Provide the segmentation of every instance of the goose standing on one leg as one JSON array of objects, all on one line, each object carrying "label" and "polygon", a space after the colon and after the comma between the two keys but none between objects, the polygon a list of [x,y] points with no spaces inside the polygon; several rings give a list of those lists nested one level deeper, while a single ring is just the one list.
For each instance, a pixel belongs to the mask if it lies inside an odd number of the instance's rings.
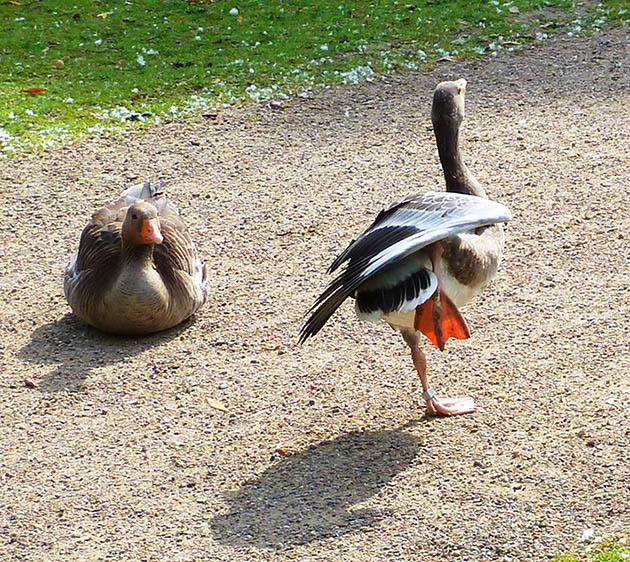
[{"label": "goose standing on one leg", "polygon": [[121,335],[141,335],[170,328],[182,322],[198,310],[205,300],[205,269],[197,255],[196,249],[177,210],[160,190],[161,183],[134,185],[123,192],[118,201],[97,211],[82,232],[78,250],[65,272],[64,291],[68,302],[76,315],[100,330]]},{"label": "goose standing on one leg", "polygon": [[400,332],[410,348],[414,366],[420,377],[428,415],[453,415],[473,412],[475,407],[471,397],[454,399],[437,397],[428,384],[425,356],[419,346],[419,334],[423,332],[441,351],[449,337],[464,339],[469,337],[469,331],[458,309],[483,290],[495,275],[501,259],[504,242],[502,223],[511,219],[511,213],[505,206],[487,199],[484,189],[464,164],[459,149],[459,132],[464,113],[465,79],[439,83],[434,92],[432,118],[439,154],[446,181],[446,192],[430,192],[410,195],[401,202],[379,213],[372,225],[349,245],[331,264],[329,273],[348,262],[341,274],[332,281],[310,310],[311,315],[301,330],[300,343],[317,333],[347,297],[356,298],[355,308],[359,319],[373,321],[383,319]]}]

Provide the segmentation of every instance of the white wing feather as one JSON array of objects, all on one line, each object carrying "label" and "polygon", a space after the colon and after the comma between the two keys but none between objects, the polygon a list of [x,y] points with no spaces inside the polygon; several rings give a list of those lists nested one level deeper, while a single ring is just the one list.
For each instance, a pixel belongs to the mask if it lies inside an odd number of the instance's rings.
[{"label": "white wing feather", "polygon": [[418,207],[402,207],[371,226],[349,247],[348,251],[365,236],[380,229],[411,226],[417,229],[417,233],[383,250],[373,257],[361,274],[361,278],[367,278],[383,266],[444,238],[483,226],[510,220],[512,215],[509,209],[501,204],[481,197],[449,192],[428,192],[420,196],[413,196],[404,200],[401,204],[405,203],[418,205]]}]

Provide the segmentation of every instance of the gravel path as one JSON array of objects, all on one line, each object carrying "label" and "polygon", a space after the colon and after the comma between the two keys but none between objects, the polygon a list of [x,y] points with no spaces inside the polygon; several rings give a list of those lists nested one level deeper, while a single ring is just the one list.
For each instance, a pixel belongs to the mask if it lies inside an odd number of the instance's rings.
[{"label": "gravel path", "polygon": [[[0,329],[3,366],[0,393],[0,560],[131,560],[540,561],[577,544],[584,529],[593,528],[596,535],[630,531],[629,310],[630,31],[626,28],[586,38],[558,38],[532,50],[481,62],[442,62],[432,73],[395,76],[383,81],[319,92],[276,109],[260,105],[116,139],[94,140],[0,163]],[[479,412],[454,419],[425,419],[419,400],[419,384],[403,341],[386,326],[360,324],[347,303],[318,337],[299,348],[295,342],[304,313],[327,282],[324,271],[336,253],[388,203],[412,191],[443,187],[428,114],[432,89],[440,79],[469,79],[464,147],[468,163],[495,198],[513,209],[505,260],[493,287],[463,311],[473,334],[467,342],[449,342],[446,353],[428,350],[431,378],[436,389],[475,396]],[[102,335],[73,319],[62,295],[62,272],[89,214],[133,181],[163,178],[209,265],[211,297],[200,313],[183,327],[145,339],[125,340]]]}]

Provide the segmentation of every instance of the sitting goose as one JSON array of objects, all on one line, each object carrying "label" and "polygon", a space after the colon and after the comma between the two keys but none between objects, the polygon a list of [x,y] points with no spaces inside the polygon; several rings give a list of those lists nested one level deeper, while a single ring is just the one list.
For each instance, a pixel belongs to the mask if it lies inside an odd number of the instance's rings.
[{"label": "sitting goose", "polygon": [[78,250],[65,272],[64,289],[67,300],[75,314],[91,325],[103,331],[121,335],[140,335],[167,329],[180,323],[196,312],[205,301],[205,268],[199,259],[194,245],[177,210],[160,190],[162,183],[143,183],[129,188],[122,193],[118,201],[97,211],[82,232]]},{"label": "sitting goose", "polygon": [[386,210],[380,212],[371,226],[351,243],[330,265],[329,274],[346,262],[345,268],[328,286],[310,310],[311,314],[301,330],[300,343],[317,333],[347,297],[356,298],[355,309],[359,319],[373,321],[383,319],[401,334],[411,350],[412,360],[421,380],[427,415],[450,415],[470,413],[476,409],[471,397],[455,399],[437,397],[428,385],[425,356],[419,346],[419,334],[423,332],[440,351],[450,337],[464,339],[469,337],[468,327],[458,309],[483,290],[495,275],[501,260],[504,238],[501,222],[511,220],[509,208],[488,199],[483,188],[464,163],[459,151],[459,131],[464,115],[465,79],[440,83],[435,89],[432,110],[432,120],[440,159],[446,181],[446,192],[431,192],[413,194]]}]

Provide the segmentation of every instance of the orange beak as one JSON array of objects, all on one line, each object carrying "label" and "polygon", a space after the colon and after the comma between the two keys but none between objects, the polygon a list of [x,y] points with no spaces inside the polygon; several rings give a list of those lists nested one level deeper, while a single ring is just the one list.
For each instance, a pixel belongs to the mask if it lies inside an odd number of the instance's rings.
[{"label": "orange beak", "polygon": [[163,240],[163,236],[161,235],[159,222],[157,218],[153,219],[144,219],[142,223],[142,227],[140,232],[140,236],[145,243],[150,244],[160,244]]}]

